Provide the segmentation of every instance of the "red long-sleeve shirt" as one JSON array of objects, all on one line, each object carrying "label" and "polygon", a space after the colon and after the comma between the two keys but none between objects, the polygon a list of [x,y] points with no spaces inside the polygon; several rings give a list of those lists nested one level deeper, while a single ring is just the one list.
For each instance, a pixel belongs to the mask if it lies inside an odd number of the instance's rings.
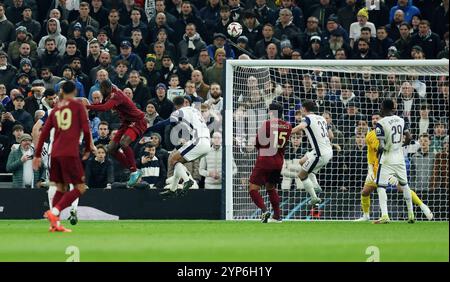
[{"label": "red long-sleeve shirt", "polygon": [[113,86],[109,99],[103,104],[87,105],[87,109],[97,111],[107,111],[113,109],[117,111],[122,122],[123,123],[129,123],[141,121],[144,117],[144,113],[138,109],[131,99],[130,99],[119,89]]},{"label": "red long-sleeve shirt", "polygon": [[43,144],[50,134],[50,131],[53,127],[55,130],[54,139],[52,147],[52,157],[79,157],[79,142],[81,133],[84,133],[85,151],[91,151],[91,136],[90,127],[86,110],[82,103],[74,99],[64,99],[52,110],[50,115],[46,121],[41,133],[35,152],[35,157],[41,157]]}]

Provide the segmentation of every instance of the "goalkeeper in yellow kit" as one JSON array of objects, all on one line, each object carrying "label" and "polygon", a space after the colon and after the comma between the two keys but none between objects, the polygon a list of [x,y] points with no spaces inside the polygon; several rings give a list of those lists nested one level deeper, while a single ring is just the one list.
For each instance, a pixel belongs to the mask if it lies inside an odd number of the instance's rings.
[{"label": "goalkeeper in yellow kit", "polygon": [[[377,152],[379,144],[379,140],[377,138],[375,130],[370,130],[367,134],[365,139],[367,148],[368,174],[365,181],[361,196],[361,205],[363,212],[363,216],[355,221],[370,221],[370,207],[371,203],[370,199],[370,195],[373,191],[377,189],[376,178],[379,161],[377,156]],[[411,190],[412,200],[414,204],[420,207],[422,211],[429,220],[433,219],[433,215],[428,206],[424,204],[414,191]],[[381,118],[379,114],[372,114],[372,129],[375,129],[377,122]],[[395,177],[391,177],[389,180],[389,184],[396,186],[399,183]]]}]

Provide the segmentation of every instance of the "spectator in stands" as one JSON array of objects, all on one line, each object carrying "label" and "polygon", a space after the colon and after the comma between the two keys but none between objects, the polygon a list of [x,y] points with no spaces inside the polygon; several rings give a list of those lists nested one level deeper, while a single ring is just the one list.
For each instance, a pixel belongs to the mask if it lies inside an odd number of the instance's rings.
[{"label": "spectator in stands", "polygon": [[148,143],[144,145],[144,149],[138,158],[137,166],[142,172],[142,180],[152,188],[162,189],[164,187],[167,176],[166,168],[161,159],[156,156],[156,147],[152,143]]},{"label": "spectator in stands", "polygon": [[7,110],[3,108],[10,102],[10,99],[8,95],[7,94],[7,89],[5,84],[0,84],[0,108],[1,110],[6,111]]},{"label": "spectator in stands", "polygon": [[[270,3],[273,5],[269,6],[266,0],[255,0],[255,5],[252,7],[247,7],[248,9],[252,9],[255,16],[260,23],[263,24],[269,23],[272,19],[272,15],[277,12],[273,9],[275,9],[279,7],[273,3]],[[245,20],[245,12],[244,14],[244,22]]]},{"label": "spectator in stands", "polygon": [[355,41],[355,47],[356,47],[354,52],[353,59],[362,60],[368,60],[379,59],[379,57],[370,47],[370,45],[368,41],[362,38],[359,38],[359,39]]},{"label": "spectator in stands", "polygon": [[93,19],[94,19],[98,22],[100,27],[107,25],[108,21],[108,11],[103,4],[103,0],[92,0],[91,3],[92,8],[89,13]]},{"label": "spectator in stands", "polygon": [[122,40],[123,30],[124,32],[124,26],[119,23],[120,15],[119,17],[119,13],[116,9],[112,9],[109,11],[108,20],[108,25],[103,27],[102,29],[104,29],[108,34],[108,36],[113,44],[116,46],[119,46]]},{"label": "spectator in stands", "polygon": [[167,88],[165,84],[162,83],[158,83],[156,87],[156,96],[158,96],[150,101],[154,102],[157,106],[158,109],[159,107],[159,112],[158,112],[162,119],[168,119],[171,114],[174,110],[174,106],[172,102],[171,101],[167,99],[166,94]]},{"label": "spectator in stands", "polygon": [[7,19],[6,14],[5,16],[6,9],[4,4],[0,2],[0,52],[2,49],[5,50],[9,43],[14,40],[14,30],[15,28],[13,23]]},{"label": "spectator in stands", "polygon": [[413,5],[411,0],[398,0],[397,4],[398,5],[391,8],[390,13],[389,21],[392,22],[394,18],[395,12],[399,9],[403,11],[405,15],[404,17],[406,22],[411,22],[412,18],[416,15],[420,15],[420,11],[417,7]]},{"label": "spectator in stands", "polygon": [[[62,55],[63,53],[64,55],[65,45],[62,53],[56,48],[56,42],[54,38],[50,37],[48,37],[45,41],[45,48],[44,50],[39,57],[39,67],[49,67],[52,71],[52,73],[58,73],[59,68],[61,63]],[[38,49],[38,54],[39,52],[39,47]],[[65,40],[64,43],[65,44]]]},{"label": "spectator in stands", "polygon": [[274,98],[273,101],[274,102],[281,104],[283,107],[283,119],[286,121],[290,122],[292,125],[295,121],[295,112],[301,109],[301,100],[297,97],[296,97],[294,93],[292,84],[287,81],[282,84],[283,89],[282,94]]},{"label": "spectator in stands", "polygon": [[374,52],[378,54],[380,57],[380,59],[386,59],[388,54],[388,48],[392,46],[393,44],[393,40],[389,37],[388,36],[387,30],[385,26],[381,26],[377,28],[377,31],[375,43],[375,47]]},{"label": "spectator in stands", "polygon": [[315,101],[318,114],[323,114],[325,111],[332,112],[335,110],[335,106],[334,102],[330,101],[327,92],[327,83],[325,82],[319,82],[316,87],[315,96],[313,99]]},{"label": "spectator in stands", "polygon": [[[9,43],[8,50],[8,55],[12,63],[19,61],[20,63],[20,57],[30,57],[30,60],[34,61],[37,57],[37,45],[35,41],[31,37],[26,28],[22,26],[16,27],[15,36],[16,34],[15,40]],[[28,43],[28,52],[21,54],[21,48],[24,43]],[[16,65],[17,68],[17,64]]]},{"label": "spectator in stands", "polygon": [[200,163],[199,172],[201,176],[205,177],[205,189],[222,189],[222,145],[222,134],[219,132],[215,132],[212,136],[212,143],[211,150],[205,157],[201,158]]},{"label": "spectator in stands", "polygon": [[[6,171],[6,167],[7,161],[10,151],[11,146],[10,143],[10,138],[5,133],[4,135],[2,123],[0,121],[0,173],[5,173]],[[2,106],[0,103],[0,115],[3,113]]]},{"label": "spectator in stands", "polygon": [[321,41],[321,38],[318,36],[312,36],[310,39],[310,45],[309,49],[305,54],[302,59],[330,59],[333,57],[331,52],[328,46],[324,46]]},{"label": "spectator in stands", "polygon": [[279,59],[280,59],[279,52],[279,46],[274,43],[269,43],[266,48],[266,52],[265,53],[260,59],[272,60]]},{"label": "spectator in stands", "polygon": [[164,54],[162,57],[162,61],[161,68],[159,71],[161,75],[161,82],[168,83],[169,80],[172,74],[173,74],[176,72],[176,68],[174,64],[174,62],[172,58],[169,54]]},{"label": "spectator in stands", "polygon": [[359,38],[361,34],[361,28],[365,27],[369,27],[371,31],[371,36],[375,38],[376,32],[375,25],[371,22],[367,21],[369,20],[369,16],[367,8],[363,8],[357,12],[357,22],[352,23],[350,27],[349,37],[350,39],[350,45],[353,49],[354,48],[354,44]]},{"label": "spectator in stands", "polygon": [[77,91],[77,97],[85,97],[84,86],[76,79],[74,70],[68,65],[64,65],[62,69],[62,75],[63,73],[62,79],[59,83],[55,85],[55,91],[59,93],[62,84],[67,81],[72,81],[75,83]]},{"label": "spectator in stands", "polygon": [[[257,15],[254,11],[250,9],[251,10],[246,10],[243,15],[243,23],[242,28],[243,26],[242,36],[246,36],[247,40],[248,47],[252,50],[254,49],[256,42],[258,42],[261,38],[261,32],[262,26],[261,22],[257,19]],[[234,55],[236,59],[241,53]]]},{"label": "spectator in stands", "polygon": [[[150,26],[153,26],[154,19],[158,16],[159,13],[163,13],[166,16],[167,20],[167,25],[170,26],[174,26],[176,21],[177,21],[177,17],[169,12],[170,11],[166,10],[166,5],[164,0],[155,0],[155,11],[156,15],[155,18],[150,21]],[[181,0],[180,3],[181,5]]]},{"label": "spectator in stands", "polygon": [[111,55],[111,56],[115,57],[117,54],[118,53],[117,48],[109,39],[107,31],[103,29],[102,29],[98,32],[97,37],[97,39],[100,45],[100,49],[103,51],[105,51]]},{"label": "spectator in stands", "polygon": [[339,115],[346,112],[347,104],[351,101],[357,102],[358,98],[357,100],[355,93],[353,92],[352,85],[346,83],[340,86],[340,92],[339,90],[340,96],[337,98],[336,103],[336,113]]},{"label": "spectator in stands", "polygon": [[215,112],[216,114],[221,115],[222,115],[223,105],[223,99],[220,85],[217,83],[212,83],[210,87],[209,95],[207,95],[211,97],[205,103],[209,105],[210,106],[210,110]]},{"label": "spectator in stands", "polygon": [[437,59],[441,59],[446,58],[444,59],[449,59],[449,32],[447,31],[444,35],[444,48],[438,53],[437,58]]},{"label": "spectator in stands", "polygon": [[83,33],[85,31],[87,26],[90,26],[94,28],[97,33],[100,27],[100,26],[99,22],[92,17],[90,15],[90,5],[86,2],[81,2],[79,8],[79,17],[72,22],[69,27],[69,33],[70,35],[72,28],[73,30],[74,25],[78,23],[81,24],[81,29]]},{"label": "spectator in stands", "polygon": [[217,49],[214,57],[215,61],[215,63],[210,67],[206,70],[205,77],[205,82],[209,84],[215,82],[220,84],[222,88],[223,86],[223,79],[222,81],[223,70],[226,53],[224,49]]},{"label": "spectator in stands", "polygon": [[205,7],[201,8],[199,12],[199,17],[205,22],[206,28],[206,29],[211,30],[213,29],[216,23],[220,16],[220,9],[222,5],[222,1],[218,0],[207,0],[206,3]]},{"label": "spectator in stands", "polygon": [[66,46],[66,42],[67,40],[65,36],[61,34],[61,29],[59,20],[54,18],[51,18],[47,23],[47,31],[48,35],[42,37],[40,41],[39,42],[37,52],[39,56],[41,56],[45,53],[49,52],[48,48],[47,47],[47,42],[50,42],[46,39],[53,39],[55,46],[52,51],[56,49],[57,51],[58,49],[59,54],[64,54]]},{"label": "spectator in stands", "polygon": [[154,101],[150,100],[147,104],[145,108],[145,118],[147,121],[148,127],[150,127],[154,125],[163,120],[159,115],[158,112],[158,106]]},{"label": "spectator in stands", "polygon": [[[294,48],[299,48],[303,45],[301,34],[301,29],[294,23],[293,12],[288,8],[284,8],[279,10],[279,17],[275,25],[274,30],[274,35],[277,39],[282,40],[288,39],[292,44]],[[286,1],[292,2],[292,0],[288,0]],[[298,7],[294,7],[298,9]]]},{"label": "spectator in stands", "polygon": [[136,30],[140,30],[141,32],[141,36],[148,33],[147,23],[145,23],[141,20],[143,11],[139,8],[135,7],[131,9],[131,13],[130,17],[131,21],[129,24],[124,27],[123,34],[124,37],[129,37],[127,36],[132,35],[132,32]]},{"label": "spectator in stands", "polygon": [[[347,152],[344,156],[343,160],[346,171],[342,172],[349,176],[345,181],[344,186],[340,188],[345,191],[354,187],[360,187],[363,185],[367,172],[367,153],[365,141],[365,134],[358,132],[355,135],[354,131],[353,134],[345,137],[350,139],[350,143]],[[358,174],[353,172],[358,171]]]},{"label": "spectator in stands", "polygon": [[213,60],[215,53],[216,49],[223,48],[226,52],[226,58],[229,59],[234,59],[235,57],[234,51],[226,41],[226,39],[227,39],[225,35],[221,33],[215,33],[213,37],[213,43],[207,46],[208,53]]},{"label": "spectator in stands", "polygon": [[33,67],[33,65],[30,59],[26,58],[22,58],[20,62],[18,72],[21,73],[25,74],[28,76],[29,80],[29,82],[31,82],[37,79],[37,75],[36,71]]},{"label": "spectator in stands", "polygon": [[218,33],[227,34],[228,34],[227,31],[228,26],[233,20],[231,16],[231,11],[229,6],[227,5],[222,5],[222,7],[220,9],[220,16],[216,23],[214,28],[212,30]]},{"label": "spectator in stands", "polygon": [[110,133],[109,126],[108,122],[104,121],[101,121],[98,126],[98,137],[96,141],[94,141],[94,144],[95,146],[102,145],[106,147],[110,142],[109,133]]},{"label": "spectator in stands", "polygon": [[32,95],[25,98],[25,103],[24,107],[25,111],[26,111],[32,115],[34,115],[37,110],[41,110],[44,109],[43,100],[43,96],[46,89],[45,90],[44,84],[42,80],[34,80],[32,84],[31,93]]},{"label": "spectator in stands", "polygon": [[89,70],[89,77],[94,83],[97,77],[97,72],[100,70],[106,70],[106,72],[111,74],[114,72],[114,68],[111,64],[111,54],[104,50],[100,52],[98,59],[98,61],[99,65]]},{"label": "spectator in stands", "polygon": [[145,60],[145,66],[143,70],[141,72],[141,76],[144,77],[147,83],[147,87],[149,88],[151,98],[152,97],[156,97],[156,94],[154,90],[154,86],[159,82],[161,78],[160,74],[156,69],[156,59],[157,61],[155,54],[147,54]]},{"label": "spectator in stands", "polygon": [[447,129],[447,124],[444,120],[444,118],[439,120],[434,123],[434,133],[431,138],[431,140],[430,151],[433,153],[437,153],[443,150],[443,146],[444,140],[446,137],[448,140]]},{"label": "spectator in stands", "polygon": [[342,132],[343,133],[345,138],[349,138],[355,134],[355,124],[356,126],[359,121],[366,121],[366,117],[359,113],[359,106],[355,101],[351,101],[346,104],[346,112],[342,115],[340,117],[338,121],[337,120],[338,127]]},{"label": "spectator in stands", "polygon": [[447,135],[443,140],[442,150],[435,155],[435,159],[432,174],[430,181],[430,190],[433,191],[436,189],[449,189],[449,136]]},{"label": "spectator in stands", "polygon": [[6,167],[7,171],[13,173],[13,179],[12,188],[36,188],[41,180],[42,168],[38,171],[34,171],[32,167],[32,161],[34,153],[34,150],[31,145],[33,140],[29,134],[23,134],[19,140],[20,146],[18,149],[12,150],[9,155]]},{"label": "spectator in stands", "polygon": [[421,101],[420,97],[417,92],[412,86],[410,82],[404,82],[401,87],[400,92],[397,99],[397,111],[399,116],[403,117],[408,124],[411,129],[415,129],[418,128],[418,120],[420,116],[420,105]]},{"label": "spectator in stands", "polygon": [[206,101],[208,97],[207,98],[208,91],[209,93],[210,86],[203,81],[203,74],[198,70],[193,70],[191,76],[191,80],[195,85],[196,89],[196,93],[205,101]]},{"label": "spectator in stands", "polygon": [[120,54],[113,59],[113,64],[120,60],[126,60],[129,64],[129,68],[130,70],[134,70],[141,71],[143,68],[143,63],[140,57],[134,53],[132,51],[132,44],[128,41],[123,41],[120,45]]},{"label": "spectator in stands", "polygon": [[393,20],[387,25],[386,26],[386,30],[388,34],[389,38],[391,38],[394,42],[398,40],[400,37],[400,28],[401,24],[405,21],[404,16],[404,12],[400,9],[395,12]]},{"label": "spectator in stands", "polygon": [[12,128],[12,132],[10,138],[10,144],[12,144],[11,149],[18,149],[20,145],[20,138],[24,133],[24,127],[20,124],[15,124]]},{"label": "spectator in stands", "polygon": [[197,31],[196,25],[192,23],[187,24],[185,29],[185,33],[182,37],[182,40],[178,44],[178,53],[180,57],[187,57],[191,65],[197,65],[200,50],[207,47],[205,42],[202,39],[200,35]]},{"label": "spectator in stands", "polygon": [[262,29],[262,33],[263,39],[259,40],[255,45],[254,51],[254,55],[258,58],[260,58],[266,54],[266,50],[268,45],[271,43],[273,43],[279,47],[280,42],[281,41],[274,37],[274,29],[273,25],[269,24],[265,24]]},{"label": "spectator in stands", "polygon": [[400,54],[400,58],[403,59],[407,59],[411,58],[412,37],[410,32],[411,28],[409,24],[405,22],[404,22],[400,24],[399,29],[400,37],[395,42],[395,46]]},{"label": "spectator in stands", "polygon": [[120,89],[126,88],[126,84],[128,80],[129,70],[129,65],[128,61],[124,60],[120,60],[116,62],[116,66],[115,70],[111,75],[111,81]]},{"label": "spectator in stands", "polygon": [[95,153],[95,157],[89,159],[86,163],[85,167],[85,171],[86,185],[90,188],[110,188],[112,183],[114,182],[114,173],[113,164],[111,160],[107,157],[107,153],[106,148],[102,145],[98,145]]},{"label": "spectator in stands", "polygon": [[61,80],[61,78],[57,76],[54,76],[52,71],[49,67],[45,66],[40,69],[40,75],[42,79],[44,82],[44,87],[47,89],[54,89],[55,85]]},{"label": "spectator in stands", "polygon": [[131,71],[128,77],[128,82],[125,86],[132,89],[134,96],[133,102],[134,101],[139,105],[141,109],[145,109],[148,100],[149,100],[155,97],[150,95],[150,90],[146,87],[141,79],[140,75],[138,71]]},{"label": "spectator in stands", "polygon": [[350,29],[351,24],[356,21],[357,17],[357,14],[358,10],[356,0],[346,0],[345,2],[345,6],[339,9],[337,13],[338,19],[342,26],[346,31],[349,31]]},{"label": "spectator in stands", "polygon": [[449,31],[448,17],[449,5],[449,0],[443,0],[441,5],[434,10],[432,20],[432,30],[438,34],[441,38],[443,37],[445,33]]},{"label": "spectator in stands", "polygon": [[426,59],[435,59],[437,55],[441,49],[441,41],[438,35],[430,30],[430,22],[426,20],[422,20],[419,24],[419,32],[412,37],[411,44],[412,46],[417,45],[422,47]]},{"label": "spectator in stands", "polygon": [[[165,28],[160,28],[156,33],[156,41],[151,44],[150,45],[150,50],[154,50],[155,54],[160,61],[164,53],[168,54],[172,57],[176,58],[177,52],[177,50],[174,44],[168,39],[170,35],[170,31]],[[161,48],[160,46],[159,48],[158,44],[162,44]]]},{"label": "spectator in stands", "polygon": [[7,86],[7,89],[9,89],[10,84],[15,78],[17,70],[14,66],[10,65],[7,60],[8,58],[7,54],[3,51],[0,51],[0,84],[3,84]]},{"label": "spectator in stands", "polygon": [[330,38],[332,34],[337,34],[343,37],[345,44],[349,44],[349,37],[348,33],[339,23],[337,16],[333,13],[327,20],[325,29],[321,36],[324,43],[329,43]]}]

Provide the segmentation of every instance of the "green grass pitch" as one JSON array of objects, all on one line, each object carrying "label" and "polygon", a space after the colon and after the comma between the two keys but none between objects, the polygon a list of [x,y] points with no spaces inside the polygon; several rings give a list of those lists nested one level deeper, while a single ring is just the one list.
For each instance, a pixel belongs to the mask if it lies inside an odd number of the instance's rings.
[{"label": "green grass pitch", "polygon": [[[449,222],[418,222],[414,225],[403,222],[395,222],[385,225],[374,225],[370,223],[342,222],[284,222],[280,224],[264,224],[246,221],[158,221],[154,220],[102,222],[96,221],[81,221],[73,228],[73,233],[49,233],[47,221],[41,220],[0,220],[0,261],[51,261],[64,262],[71,256],[65,252],[70,245],[78,248],[80,261],[195,261],[239,261],[244,262],[257,261],[348,261],[365,262],[371,254],[366,254],[367,247],[374,246],[378,248],[380,261],[449,261]],[[65,222],[67,227],[72,227],[69,223]]]}]

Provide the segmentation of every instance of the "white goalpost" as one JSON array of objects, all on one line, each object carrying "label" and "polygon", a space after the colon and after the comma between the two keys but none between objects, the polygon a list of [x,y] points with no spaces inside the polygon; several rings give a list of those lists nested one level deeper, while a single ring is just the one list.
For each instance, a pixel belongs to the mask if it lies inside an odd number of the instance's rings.
[{"label": "white goalpost", "polygon": [[[297,161],[311,149],[305,136],[301,134],[291,136],[286,150],[281,183],[278,187],[281,203],[282,216],[284,220],[354,220],[361,216],[361,193],[367,174],[367,151],[365,137],[372,127],[372,115],[378,114],[380,102],[385,98],[392,98],[396,103],[396,114],[404,118],[408,124],[414,141],[403,149],[410,186],[433,213],[435,220],[448,220],[448,191],[449,185],[448,162],[449,60],[373,60],[367,61],[341,60],[227,60],[225,72],[225,122],[224,126],[225,216],[226,220],[250,220],[259,219],[260,213],[248,194],[248,181],[258,153],[254,146],[257,128],[268,118],[267,108],[273,100],[283,105],[283,119],[296,126],[301,118],[299,111],[303,102],[307,99],[315,100],[317,108],[316,113],[324,116],[333,132],[332,140],[334,157],[316,176],[320,186],[315,189],[322,201],[320,205],[312,208],[307,205],[309,197],[296,176],[300,168]],[[391,220],[403,220],[408,217],[403,195],[396,187],[388,187],[388,204]],[[376,192],[371,195],[371,218],[377,218],[380,214]],[[425,219],[419,207],[415,205],[415,212],[419,221]],[[269,208],[270,204],[263,187],[261,193]],[[233,165],[237,166],[237,173],[233,173]]]}]

